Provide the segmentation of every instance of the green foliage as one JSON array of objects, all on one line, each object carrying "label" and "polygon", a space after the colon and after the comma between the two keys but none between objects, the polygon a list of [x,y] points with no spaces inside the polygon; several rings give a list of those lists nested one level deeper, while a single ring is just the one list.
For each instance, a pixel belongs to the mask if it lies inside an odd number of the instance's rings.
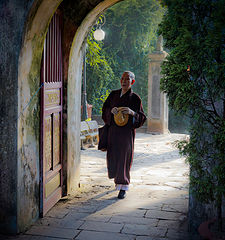
[{"label": "green foliage", "polygon": [[102,48],[103,43],[102,42],[98,42],[94,39],[93,34],[94,30],[93,28],[89,35],[87,41],[87,52],[86,56],[87,70],[86,68],[87,74],[87,90],[88,96],[87,94],[88,103],[92,104],[93,106],[93,114],[99,114],[100,112],[99,110],[102,106],[101,96],[105,95],[110,88],[116,86],[115,83],[117,83],[115,80],[114,74],[104,54],[104,50]]},{"label": "green foliage", "polygon": [[[134,0],[128,0],[116,4],[105,12],[106,22],[102,28],[106,33],[105,39],[100,43],[93,40],[93,33],[89,34],[88,43],[89,48],[88,53],[89,64],[87,67],[88,102],[94,105],[94,111],[99,114],[99,99],[102,94],[105,94],[107,89],[110,91],[116,88],[120,88],[120,77],[125,70],[129,70],[134,72],[136,76],[136,81],[133,87],[134,91],[138,93],[142,99],[145,111],[147,112],[148,80],[148,66],[149,62],[148,58],[148,54],[154,50],[156,45],[158,25],[162,18],[164,11],[160,4],[157,0],[144,0],[140,1]],[[93,59],[97,56],[98,60]]]},{"label": "green foliage", "polygon": [[174,109],[169,109],[169,119],[168,123],[169,125],[168,127],[170,132],[173,133],[178,133],[189,134],[188,130],[189,128],[190,123],[190,119],[187,117],[183,115],[179,114],[180,113],[173,110]]},{"label": "green foliage", "polygon": [[99,108],[99,112],[102,113],[102,106],[103,104],[106,100],[110,93],[110,91],[108,90],[106,90],[106,93],[100,96],[101,97],[96,100],[100,100],[101,104]]},{"label": "green foliage", "polygon": [[[167,59],[163,64],[162,69],[163,77],[161,81],[161,89],[168,95],[170,107],[181,113],[188,114],[192,118],[190,142],[186,142],[180,143],[180,150],[186,156],[191,166],[192,174],[190,180],[191,188],[201,202],[208,202],[214,199],[220,206],[222,197],[225,193],[225,129],[225,60],[225,0],[164,0],[163,2],[168,8],[159,29],[159,34],[163,35],[165,42],[165,47],[170,49],[170,54]],[[190,71],[186,70],[190,65]]]}]

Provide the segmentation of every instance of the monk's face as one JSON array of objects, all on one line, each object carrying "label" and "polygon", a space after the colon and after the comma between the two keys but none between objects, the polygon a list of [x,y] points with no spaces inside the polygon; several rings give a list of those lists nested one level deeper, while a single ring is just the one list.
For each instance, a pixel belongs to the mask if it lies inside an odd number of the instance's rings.
[{"label": "monk's face", "polygon": [[122,90],[125,92],[131,88],[132,84],[132,79],[129,74],[129,73],[126,72],[124,73],[123,74],[120,81]]}]

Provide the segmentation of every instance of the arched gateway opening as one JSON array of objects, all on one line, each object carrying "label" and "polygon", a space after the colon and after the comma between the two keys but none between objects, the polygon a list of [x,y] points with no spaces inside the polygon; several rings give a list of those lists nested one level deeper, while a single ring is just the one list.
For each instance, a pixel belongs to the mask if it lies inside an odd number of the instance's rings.
[{"label": "arched gateway opening", "polygon": [[[41,132],[45,133],[40,127],[40,106],[41,100],[35,96],[26,111],[23,111],[28,99],[30,99],[41,84],[40,77],[40,72],[45,38],[52,18],[58,7],[65,13],[73,13],[71,9],[75,6],[81,10],[76,20],[76,25],[74,26],[64,17],[64,27],[62,35],[63,61],[63,66],[64,86],[63,90],[65,111],[62,115],[64,132],[63,139],[63,153],[62,157],[63,165],[58,172],[62,172],[62,186],[60,196],[74,191],[78,186],[79,181],[80,149],[80,113],[81,91],[82,64],[83,54],[83,43],[90,29],[100,14],[111,5],[115,4],[119,0],[93,1],[86,1],[89,3],[80,4],[76,4],[71,1],[51,1],[43,0],[34,2],[28,15],[19,59],[18,80],[18,112],[24,112],[18,120],[18,131],[17,135],[18,143],[18,171],[17,184],[18,188],[17,195],[17,232],[23,231],[33,222],[39,217],[40,209],[43,213],[43,199],[42,194],[44,185],[43,180],[43,162],[41,155],[47,144],[41,137]],[[60,177],[53,180],[48,187],[50,192],[52,187],[56,186],[60,180]],[[51,119],[49,127],[54,125]],[[46,211],[54,204],[52,203],[46,209]],[[42,148],[40,142],[45,144]],[[50,179],[56,175],[52,175]]]}]

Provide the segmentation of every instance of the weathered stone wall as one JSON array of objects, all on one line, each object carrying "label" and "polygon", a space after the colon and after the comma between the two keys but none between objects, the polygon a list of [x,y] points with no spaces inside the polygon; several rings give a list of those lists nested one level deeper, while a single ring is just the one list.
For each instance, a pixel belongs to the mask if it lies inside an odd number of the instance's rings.
[{"label": "weathered stone wall", "polygon": [[[39,146],[40,138],[40,91],[39,91],[18,121],[18,144],[17,146],[18,156],[17,160],[18,164],[18,175],[17,212],[17,219],[18,231],[25,231],[39,216],[40,188],[40,150]],[[21,112],[23,109],[38,89],[40,86],[40,77],[41,63],[44,41],[51,18],[61,1],[62,0],[43,0],[41,1],[35,1],[31,9],[27,14],[26,21],[24,25],[23,40],[20,53],[18,71],[18,108]]]},{"label": "weathered stone wall", "polygon": [[18,166],[17,159],[17,133],[18,129],[17,127],[18,107],[17,102],[18,104],[18,62],[23,36],[24,26],[28,12],[33,1],[23,0],[18,1],[12,0],[0,0],[0,34],[1,38],[0,43],[0,69],[1,83],[0,94],[1,104],[0,119],[1,117],[0,126],[1,131],[0,138],[0,217],[0,230],[4,232],[17,232],[17,167]]},{"label": "weathered stone wall", "polygon": [[[217,153],[215,142],[215,134],[218,130],[211,125],[207,123],[200,120],[197,121],[191,120],[191,124],[195,126],[196,129],[198,129],[198,134],[197,134],[191,130],[190,135],[196,139],[195,149],[193,150],[195,155],[196,161],[199,161],[204,172],[203,173],[206,179],[208,174],[213,180],[213,186],[209,180],[206,185],[202,186],[195,182],[194,184],[190,184],[189,197],[189,205],[188,220],[189,230],[192,235],[198,234],[198,228],[201,223],[211,220],[215,219],[216,221],[212,224],[210,226],[211,231],[221,231],[219,224],[219,220],[221,216],[223,220],[223,231],[225,231],[225,223],[224,225],[225,218],[224,203],[224,199],[222,199],[221,208],[222,212],[220,216],[219,209],[217,202],[212,198],[216,199],[215,189],[217,188],[217,180],[214,171],[214,167],[218,165],[217,161],[218,161],[215,157]],[[200,174],[196,163],[190,163],[190,178],[194,177],[199,179],[200,183],[204,181],[202,173]],[[217,112],[222,115],[223,106],[222,104],[217,106]],[[212,200],[207,200],[208,198],[206,194],[203,200],[202,196],[209,191]],[[201,193],[201,201],[199,198],[199,193]],[[211,187],[207,189],[208,185]]]}]

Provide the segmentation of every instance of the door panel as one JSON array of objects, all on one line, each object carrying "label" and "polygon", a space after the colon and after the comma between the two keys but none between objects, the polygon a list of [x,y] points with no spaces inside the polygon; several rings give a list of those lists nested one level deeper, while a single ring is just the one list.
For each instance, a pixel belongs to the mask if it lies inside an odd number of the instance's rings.
[{"label": "door panel", "polygon": [[53,167],[56,167],[59,163],[60,165],[60,141],[61,131],[60,133],[61,125],[60,118],[61,120],[61,114],[59,113],[55,113],[53,119],[54,132],[53,140],[53,144],[54,148],[53,151]]},{"label": "door panel", "polygon": [[45,171],[50,171],[51,167],[52,156],[51,152],[52,154],[52,120],[51,116],[45,116],[44,123],[45,130],[44,133],[44,158],[45,162],[44,167],[45,165]]},{"label": "door panel", "polygon": [[63,91],[62,86],[62,50],[61,43],[62,21],[62,15],[58,10],[53,17],[51,22],[49,28],[45,41],[43,53],[42,70],[41,79],[44,84],[42,88],[41,101],[41,165],[40,169],[41,187],[41,199],[40,210],[41,216],[44,216],[47,212],[62,196],[62,95]]}]

